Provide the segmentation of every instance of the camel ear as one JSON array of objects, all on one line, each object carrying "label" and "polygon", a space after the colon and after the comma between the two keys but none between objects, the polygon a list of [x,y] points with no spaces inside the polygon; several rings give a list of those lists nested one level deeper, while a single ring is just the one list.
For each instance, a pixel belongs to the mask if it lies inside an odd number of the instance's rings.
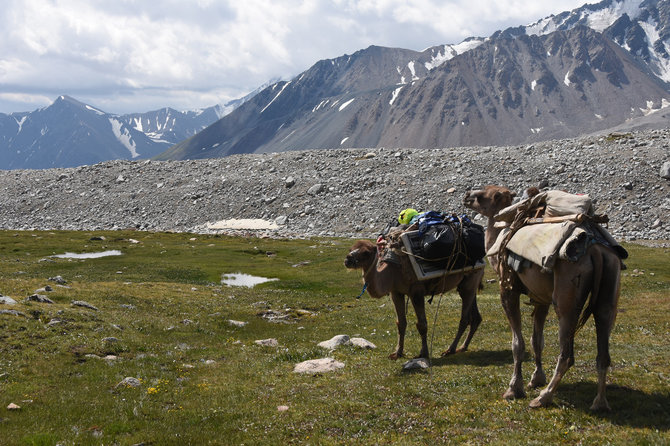
[{"label": "camel ear", "polygon": [[513,198],[517,196],[516,192],[514,192],[510,191],[510,195],[512,199]]}]

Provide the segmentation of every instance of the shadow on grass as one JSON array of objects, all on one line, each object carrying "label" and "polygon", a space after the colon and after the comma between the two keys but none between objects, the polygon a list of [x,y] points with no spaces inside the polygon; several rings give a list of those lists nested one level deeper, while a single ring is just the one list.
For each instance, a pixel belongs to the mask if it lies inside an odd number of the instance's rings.
[{"label": "shadow on grass", "polygon": [[[469,351],[450,355],[442,357],[439,352],[433,352],[433,356],[430,360],[433,367],[468,365],[479,366],[484,366],[513,364],[513,359],[512,350],[508,350],[490,351]],[[528,359],[528,354],[525,358]]]},{"label": "shadow on grass", "polygon": [[648,393],[625,386],[608,385],[606,395],[612,411],[608,412],[590,412],[589,408],[597,392],[597,385],[594,381],[559,384],[555,398],[559,401],[564,401],[580,410],[591,413],[616,425],[627,426],[635,428],[645,428],[656,429],[660,431],[670,431],[670,393]]}]

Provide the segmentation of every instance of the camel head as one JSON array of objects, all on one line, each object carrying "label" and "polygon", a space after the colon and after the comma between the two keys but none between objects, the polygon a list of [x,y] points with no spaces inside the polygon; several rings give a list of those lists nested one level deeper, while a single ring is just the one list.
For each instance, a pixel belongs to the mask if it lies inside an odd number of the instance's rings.
[{"label": "camel head", "polygon": [[366,271],[375,260],[377,253],[376,247],[372,242],[365,240],[358,240],[353,245],[345,259],[344,263],[345,267],[352,269],[362,268]]},{"label": "camel head", "polygon": [[488,185],[484,189],[467,191],[463,201],[465,206],[489,218],[491,218],[502,209],[512,204],[512,200],[517,195],[504,186],[500,186]]}]

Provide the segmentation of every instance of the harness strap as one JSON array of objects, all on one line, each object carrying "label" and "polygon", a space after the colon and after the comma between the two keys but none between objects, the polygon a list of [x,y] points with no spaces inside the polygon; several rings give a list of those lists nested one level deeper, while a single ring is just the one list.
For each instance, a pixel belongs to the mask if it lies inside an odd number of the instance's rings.
[{"label": "harness strap", "polygon": [[368,284],[369,283],[365,282],[361,292],[357,297],[356,295],[356,299],[360,299],[363,295],[365,292],[367,288]]}]

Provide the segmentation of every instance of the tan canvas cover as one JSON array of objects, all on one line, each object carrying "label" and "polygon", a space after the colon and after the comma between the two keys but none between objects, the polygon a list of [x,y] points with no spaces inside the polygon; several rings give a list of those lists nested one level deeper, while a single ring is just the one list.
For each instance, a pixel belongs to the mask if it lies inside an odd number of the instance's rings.
[{"label": "tan canvas cover", "polygon": [[587,195],[572,194],[558,190],[551,190],[539,194],[533,197],[525,199],[503,209],[494,217],[495,221],[503,221],[509,223],[513,221],[518,211],[537,208],[546,205],[544,217],[556,217],[568,215],[580,214],[593,215],[594,211],[591,198]]},{"label": "tan canvas cover", "polygon": [[[523,227],[518,230],[507,244],[506,248],[518,255],[527,259],[540,266],[547,271],[551,271],[559,254],[559,250],[567,239],[571,236],[578,224],[571,221],[566,221],[562,223],[552,223],[529,225]],[[509,230],[503,230],[492,248],[487,253],[487,255],[492,255],[498,252],[504,235]]]},{"label": "tan canvas cover", "polygon": [[588,195],[582,195],[572,194],[558,190],[546,191],[545,203],[546,205],[545,217],[554,217],[575,214],[580,214],[593,215],[594,211],[592,201]]}]

